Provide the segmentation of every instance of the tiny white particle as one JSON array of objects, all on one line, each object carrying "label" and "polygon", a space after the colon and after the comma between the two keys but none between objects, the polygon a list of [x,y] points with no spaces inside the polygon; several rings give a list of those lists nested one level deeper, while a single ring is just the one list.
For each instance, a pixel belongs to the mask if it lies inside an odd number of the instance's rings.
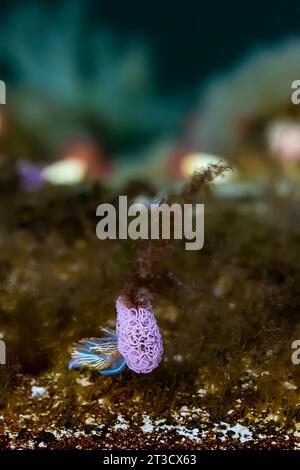
[{"label": "tiny white particle", "polygon": [[92,383],[85,377],[81,377],[83,378],[76,378],[76,382],[80,385],[85,387],[88,386],[92,385]]},{"label": "tiny white particle", "polygon": [[91,417],[88,417],[85,421],[86,424],[89,425],[93,424],[95,422],[95,418]]},{"label": "tiny white particle", "polygon": [[178,363],[182,363],[183,362],[183,358],[182,355],[178,354],[175,354],[173,358],[174,358],[174,361]]},{"label": "tiny white particle", "polygon": [[285,383],[283,384],[286,389],[289,390],[297,390],[297,386],[294,383],[286,381],[287,382],[283,382]]},{"label": "tiny white particle", "polygon": [[143,418],[143,426],[141,426],[142,431],[145,433],[151,433],[153,431],[154,427],[152,423],[151,418],[148,416],[144,415]]},{"label": "tiny white particle", "polygon": [[47,389],[45,387],[33,386],[32,385],[31,392],[31,396],[34,397],[41,397],[46,395]]},{"label": "tiny white particle", "polygon": [[117,419],[117,423],[114,425],[113,430],[125,430],[129,428],[129,425],[123,416],[119,415],[118,415]]}]

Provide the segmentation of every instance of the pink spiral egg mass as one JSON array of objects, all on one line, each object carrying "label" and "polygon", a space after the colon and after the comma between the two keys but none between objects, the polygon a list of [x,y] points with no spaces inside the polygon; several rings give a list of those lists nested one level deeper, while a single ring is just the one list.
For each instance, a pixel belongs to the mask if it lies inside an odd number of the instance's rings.
[{"label": "pink spiral egg mass", "polygon": [[124,297],[120,296],[116,302],[117,316],[117,322],[116,329],[118,341],[118,349],[124,358],[128,367],[136,373],[150,373],[158,366],[162,359],[163,353],[163,344],[162,339],[158,325],[154,316],[150,302],[145,306],[130,307],[126,305]]}]

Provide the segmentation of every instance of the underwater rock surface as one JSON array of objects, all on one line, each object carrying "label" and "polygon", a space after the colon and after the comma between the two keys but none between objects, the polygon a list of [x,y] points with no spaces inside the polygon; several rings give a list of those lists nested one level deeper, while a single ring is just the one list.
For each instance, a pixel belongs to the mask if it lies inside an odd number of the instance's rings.
[{"label": "underwater rock surface", "polygon": [[268,196],[260,200],[225,201],[210,197],[206,202],[205,246],[200,252],[187,252],[179,241],[170,256],[159,265],[159,280],[153,306],[164,341],[164,357],[158,368],[149,374],[136,374],[128,369],[120,375],[106,377],[92,371],[68,370],[67,365],[73,343],[84,337],[97,336],[100,325],[114,328],[111,320],[115,317],[114,300],[121,291],[127,269],[133,257],[135,243],[128,240],[97,240],[95,233],[95,208],[102,202],[112,198],[102,187],[75,189],[44,188],[37,196],[6,191],[0,201],[0,332],[7,349],[7,365],[0,365],[0,449],[54,449],[58,448],[149,449],[300,448],[299,401],[300,367],[291,362],[291,343],[300,338],[299,308],[300,211],[298,200]]}]

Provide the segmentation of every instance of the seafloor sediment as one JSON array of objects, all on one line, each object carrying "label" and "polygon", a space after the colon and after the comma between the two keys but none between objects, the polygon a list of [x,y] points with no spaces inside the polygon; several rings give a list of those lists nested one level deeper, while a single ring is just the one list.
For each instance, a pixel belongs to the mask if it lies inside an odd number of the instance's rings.
[{"label": "seafloor sediment", "polygon": [[[95,237],[96,207],[105,200],[115,200],[102,188],[71,189],[43,188],[38,195],[9,190],[2,183],[0,209],[0,330],[7,347],[7,364],[0,366],[0,449],[58,449],[62,448],[105,449],[171,449],[300,448],[300,367],[291,363],[292,342],[300,338],[300,270],[300,211],[298,201],[291,196],[280,197],[268,192],[259,199],[223,201],[208,194],[199,202],[205,202],[205,246],[200,252],[186,251],[180,241],[157,269],[161,288],[156,291],[153,306],[164,340],[165,351],[163,363],[150,375],[138,375],[128,370],[118,376],[105,377],[91,371],[69,371],[67,367],[73,342],[83,337],[99,335],[99,326],[113,326],[115,318],[115,302],[133,258],[136,242],[112,240],[100,241]],[[141,185],[132,186],[128,194],[133,198],[139,194]]]}]

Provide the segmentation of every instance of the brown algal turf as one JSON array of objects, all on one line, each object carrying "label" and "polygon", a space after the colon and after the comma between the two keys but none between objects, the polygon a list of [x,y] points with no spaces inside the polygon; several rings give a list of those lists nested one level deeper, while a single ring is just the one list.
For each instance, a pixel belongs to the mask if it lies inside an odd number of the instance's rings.
[{"label": "brown algal turf", "polygon": [[[208,193],[199,196],[199,202],[205,202],[205,246],[200,252],[186,252],[183,242],[178,241],[166,259],[158,260],[153,306],[164,339],[165,353],[162,365],[150,375],[138,375],[128,370],[118,376],[104,377],[93,371],[69,371],[67,367],[73,342],[83,337],[98,335],[100,326],[113,326],[115,318],[115,301],[124,284],[124,280],[134,257],[137,242],[112,240],[100,241],[95,237],[96,207],[102,202],[115,200],[116,196],[99,187],[75,189],[44,188],[37,195],[8,190],[6,186],[0,189],[0,330],[7,345],[7,364],[0,366],[0,449],[94,449],[177,449],[296,448],[300,446],[300,366],[293,365],[291,343],[300,338],[300,205],[293,197],[279,198],[270,194],[255,200],[222,201]],[[133,199],[140,194],[140,181],[137,191],[132,184],[128,195]]]}]

